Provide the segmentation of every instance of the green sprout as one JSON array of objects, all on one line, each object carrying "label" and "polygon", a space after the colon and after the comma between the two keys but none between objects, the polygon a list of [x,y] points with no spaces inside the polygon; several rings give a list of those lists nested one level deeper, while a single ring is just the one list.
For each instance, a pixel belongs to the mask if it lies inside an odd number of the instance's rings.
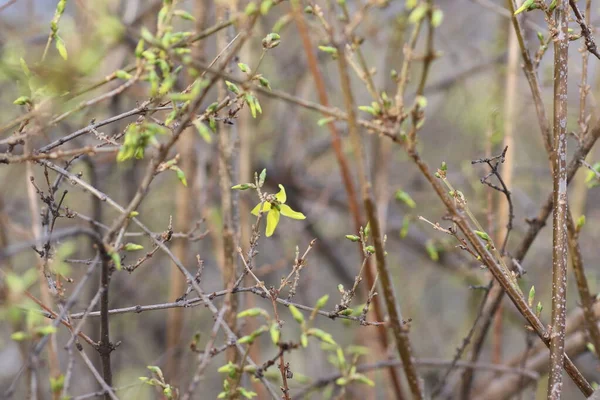
[{"label": "green sprout", "polygon": [[[280,190],[274,197],[274,199],[267,199],[267,201],[259,203],[251,212],[254,215],[258,216],[260,211],[267,212],[266,237],[271,237],[279,221],[281,215],[294,219],[301,220],[306,219],[305,215],[300,212],[292,210],[291,207],[285,204],[287,197],[284,187],[280,184],[279,186]],[[261,208],[261,203],[262,205],[262,211]]]}]

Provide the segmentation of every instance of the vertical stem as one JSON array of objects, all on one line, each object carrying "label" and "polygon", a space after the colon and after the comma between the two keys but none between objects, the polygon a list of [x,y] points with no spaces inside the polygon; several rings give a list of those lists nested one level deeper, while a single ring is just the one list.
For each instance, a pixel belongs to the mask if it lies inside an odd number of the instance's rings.
[{"label": "vertical stem", "polygon": [[568,50],[569,40],[567,19],[569,9],[568,0],[558,0],[555,14],[555,22],[557,33],[554,43],[555,56],[554,61],[554,151],[552,155],[553,171],[553,196],[555,206],[553,212],[553,273],[552,296],[552,311],[550,337],[550,367],[548,385],[548,399],[560,399],[562,390],[562,369],[564,357],[565,324],[566,316],[566,272],[568,247],[567,242],[567,137],[567,87],[568,65]]},{"label": "vertical stem", "polygon": [[[232,162],[233,144],[231,138],[232,133],[228,126],[223,124],[219,127],[218,138],[218,166],[222,219],[223,223],[222,238],[223,264],[223,281],[226,288],[232,288],[236,279],[236,269],[235,256],[236,252],[235,237],[235,231],[233,213],[232,180],[233,167]],[[224,305],[229,307],[223,319],[234,333],[236,329],[236,318],[238,303],[237,295],[227,294]],[[215,2],[217,20],[226,20],[229,10],[226,2]],[[225,49],[228,43],[226,30],[222,30],[217,33],[217,48]],[[219,92],[219,98],[224,98],[227,94],[224,81],[220,80],[218,84]],[[227,360],[234,362],[237,357],[237,353],[233,347],[227,351]]]},{"label": "vertical stem", "polygon": [[374,243],[377,267],[389,316],[390,324],[409,385],[414,398],[423,399],[421,384],[412,356],[412,352],[406,328],[403,325],[402,318],[397,301],[390,273],[386,263],[382,232],[380,230],[376,207],[373,201],[371,184],[368,179],[364,156],[364,151],[357,122],[355,106],[343,45],[338,45],[338,66],[346,110],[348,114],[348,129],[354,150],[363,200],[370,225]]},{"label": "vertical stem", "polygon": [[[192,127],[179,138],[176,144],[177,151],[181,157],[179,163],[180,167],[184,172],[191,187],[187,187],[179,183],[176,187],[175,204],[176,202],[175,226],[178,231],[187,232],[192,228],[193,212],[192,200],[194,197],[193,188],[195,184],[196,154],[194,147],[196,135]],[[166,339],[167,361],[166,374],[172,384],[176,386],[179,382],[179,364],[181,359],[182,349],[179,345],[184,321],[184,308],[175,307],[168,310],[167,314]],[[173,302],[184,293],[186,285],[186,279],[180,272],[175,265],[171,267],[169,281],[169,301]],[[189,260],[189,241],[186,237],[174,241],[173,252],[185,265]],[[197,0],[194,4],[194,15],[196,19],[196,31],[202,31],[206,12],[203,0]],[[192,49],[195,59],[201,59],[203,55],[203,46],[197,46]]]},{"label": "vertical stem", "polygon": [[[509,25],[508,34],[508,62],[505,80],[506,90],[504,98],[504,130],[503,147],[508,147],[505,156],[505,161],[501,167],[501,175],[505,183],[508,188],[512,188],[514,156],[514,136],[516,113],[518,101],[517,94],[519,49],[517,38],[515,31]],[[498,212],[497,241],[500,245],[502,257],[504,255],[508,239],[507,235],[510,229],[511,219],[510,210],[508,201],[502,193],[497,193],[500,197],[498,204]],[[495,363],[501,363],[502,357],[502,341],[503,337],[502,333],[503,311],[502,303],[500,303],[498,310],[494,317],[494,327],[492,339],[493,355],[491,360]]]},{"label": "vertical stem", "polygon": [[[332,140],[332,145],[340,170],[341,176],[348,198],[349,211],[352,216],[356,232],[363,226],[359,203],[354,189],[354,185],[351,176],[350,169],[342,148],[340,135],[333,122],[327,124]],[[294,19],[298,30],[307,59],[308,66],[314,79],[318,97],[321,105],[328,107],[328,97],[324,79],[318,67],[317,62],[304,19],[298,1],[294,0],[292,3]],[[402,389],[400,381],[394,368],[388,369],[397,398],[401,398]],[[372,287],[375,281],[375,274],[370,262],[366,269],[366,285],[368,288]],[[387,333],[385,327],[381,326],[376,329],[378,329],[379,343],[381,347],[386,348],[388,344]],[[379,302],[376,297],[372,302],[375,318],[379,321],[383,320],[383,314]],[[360,247],[360,255],[362,256],[364,250]]]},{"label": "vertical stem", "polygon": [[[37,242],[42,235],[40,211],[36,191],[31,181],[34,177],[33,172],[33,162],[27,162],[25,167],[26,169],[26,183],[30,214],[31,218],[32,233]],[[48,281],[46,277],[47,271],[46,272],[47,264],[38,260],[37,267],[39,272],[41,297],[44,304],[50,308],[52,305],[52,295],[51,290],[48,285]],[[48,363],[51,377],[57,377],[61,374],[57,352],[56,334],[52,334],[48,347]],[[31,145],[29,139],[26,139],[24,147],[24,154],[31,154]],[[50,325],[52,321],[49,320],[45,322]]]},{"label": "vertical stem", "polygon": [[[100,248],[102,265],[101,272],[101,280],[100,284],[102,292],[100,302],[100,340],[97,349],[100,355],[101,362],[102,366],[103,378],[107,386],[112,386],[112,375],[110,355],[114,348],[110,341],[109,332],[109,294],[110,272],[110,257],[103,248]],[[105,400],[110,400],[111,398],[110,393],[105,393]]]}]

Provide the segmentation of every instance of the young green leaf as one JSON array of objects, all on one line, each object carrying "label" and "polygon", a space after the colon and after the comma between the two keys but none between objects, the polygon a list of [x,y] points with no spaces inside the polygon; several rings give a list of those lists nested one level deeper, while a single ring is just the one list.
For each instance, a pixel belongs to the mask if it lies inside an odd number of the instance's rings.
[{"label": "young green leaf", "polygon": [[395,196],[396,200],[400,201],[407,205],[410,208],[416,208],[416,203],[408,193],[400,189],[396,191]]},{"label": "young green leaf", "polygon": [[357,242],[360,241],[360,237],[355,235],[345,235],[345,238],[353,242]]},{"label": "young green leaf", "polygon": [[132,242],[128,243],[123,246],[123,250],[128,251],[132,251],[143,250],[144,248],[143,246],[135,243],[130,243]]},{"label": "young green leaf", "polygon": [[323,295],[323,296],[319,298],[314,308],[318,310],[323,308],[326,304],[329,298],[329,295]]},{"label": "young green leaf", "polygon": [[533,304],[535,296],[535,286],[532,286],[529,292],[528,299],[528,304],[530,308],[533,307]]},{"label": "young green leaf", "polygon": [[68,55],[65,43],[64,43],[63,39],[57,36],[56,37],[56,48],[63,59],[66,60],[68,59]]},{"label": "young green leaf", "polygon": [[292,315],[296,322],[300,323],[298,324],[303,324],[304,322],[304,318],[303,314],[299,311],[297,307],[293,305],[291,305],[290,304],[289,309]]}]

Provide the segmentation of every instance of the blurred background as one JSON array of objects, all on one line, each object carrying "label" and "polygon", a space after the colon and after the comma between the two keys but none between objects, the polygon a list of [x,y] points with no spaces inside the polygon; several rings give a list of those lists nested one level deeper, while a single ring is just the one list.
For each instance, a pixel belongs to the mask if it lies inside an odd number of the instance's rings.
[{"label": "blurred background", "polygon": [[[511,192],[515,218],[506,251],[515,251],[527,230],[526,218],[535,217],[553,187],[528,82],[522,73],[520,52],[511,84],[509,34],[512,28],[504,0],[435,0],[444,17],[434,36],[435,55],[424,91],[427,102],[424,125],[418,134],[418,151],[433,170],[446,161],[449,181],[463,192],[471,209],[492,234],[503,230],[499,215],[504,198],[480,182],[490,168],[470,161],[503,152],[506,130],[513,131]],[[273,286],[292,270],[297,245],[301,255],[315,238],[293,301],[310,306],[327,293],[330,297],[327,309],[340,302],[339,283],[350,288],[363,260],[356,244],[343,238],[356,232],[330,134],[318,113],[258,92],[263,113],[254,119],[244,108],[229,125],[218,123],[233,139],[233,184],[253,181],[254,171],[268,170],[264,191],[277,193],[279,183],[285,186],[290,207],[307,215],[304,221],[282,218],[272,238],[260,237],[255,260],[256,276]],[[432,361],[418,367],[427,387],[435,387],[473,325],[484,293],[471,286],[486,285],[491,276],[449,237],[417,217],[449,227],[442,204],[404,151],[385,137],[362,130],[362,138],[381,223],[387,236],[387,257],[403,319],[411,319],[409,334],[415,358]],[[58,26],[69,56],[65,61],[53,45],[41,64],[57,2],[48,0],[1,0],[0,5],[0,125],[4,126],[27,111],[12,102],[28,93],[20,59],[56,93],[76,92],[135,62],[134,52],[143,26],[154,33],[162,0],[69,0]],[[172,152],[181,155],[178,164],[188,180],[185,188],[173,173],[158,174],[138,210],[140,220],[158,234],[167,231],[171,217],[174,237],[168,245],[194,275],[198,269],[197,255],[204,265],[200,286],[208,293],[223,290],[223,218],[218,168],[219,156],[217,135],[208,143],[192,127],[186,130]],[[203,332],[197,346],[203,350],[215,320],[205,307],[195,306],[173,313],[167,309],[113,315],[110,319],[111,341],[121,343],[112,354],[114,382],[119,398],[161,398],[154,389],[137,378],[149,375],[146,365],[159,365],[169,381],[185,391],[195,371],[198,356],[189,348],[196,332]],[[281,2],[259,17],[250,37],[225,72],[242,79],[237,62],[255,66],[262,52],[261,40],[276,27],[282,44],[266,53],[259,67],[273,89],[319,103],[315,82],[288,2]],[[405,0],[346,0],[352,16],[361,16],[356,30],[376,88],[392,97],[397,88],[390,71],[400,71],[404,57],[402,49],[413,29]],[[137,83],[118,94],[80,109],[48,127],[50,119],[121,86],[117,79],[73,99],[53,102],[32,123],[44,127],[27,144],[34,150],[91,124],[133,109],[149,98],[147,82]],[[45,187],[44,168],[36,163],[0,164],[0,246],[7,249],[36,238],[32,227],[41,219],[31,213],[30,174],[39,187]],[[110,286],[110,309],[173,302],[173,262],[159,250],[132,272],[114,271]],[[116,163],[115,152],[102,152],[75,160],[69,169],[125,207],[133,199],[146,171],[149,158]],[[592,295],[598,292],[599,193],[586,180],[589,171],[581,169],[569,187],[570,205],[573,217],[587,216],[579,241]],[[32,319],[18,302],[3,279],[0,337],[0,390],[4,393],[15,381],[33,341],[17,342],[10,337]],[[500,322],[494,322],[478,361],[505,364],[531,346],[522,318],[506,298]],[[536,297],[544,306],[541,320],[549,322],[553,231],[547,226],[538,236],[522,265],[526,272],[519,281],[525,294],[535,284]],[[375,362],[396,354],[396,350],[382,348],[375,327],[317,316],[314,325],[330,333],[341,346],[362,345],[371,349],[361,362]],[[58,241],[53,266],[74,283],[64,283],[66,297],[85,273],[96,252],[86,237]],[[292,396],[318,379],[337,372],[316,340],[305,349],[286,355],[297,378],[290,381]],[[57,193],[67,190],[62,206],[78,213],[72,218],[58,218],[55,229],[89,225],[90,217],[109,227],[119,214],[103,203],[101,216],[95,215],[92,195],[65,181]],[[226,15],[211,0],[180,0],[176,6],[194,15],[197,21],[175,20],[176,31],[203,31],[246,7],[247,2],[225,2]],[[336,61],[316,47],[329,44],[316,17],[304,15],[331,106],[344,109]],[[580,130],[581,39],[569,48],[569,152],[574,152]],[[233,218],[239,234],[239,246],[247,251],[254,218],[249,211],[260,201],[254,191],[233,192]],[[62,151],[97,144],[100,136],[115,137],[139,117],[133,114],[68,142]],[[212,360],[194,398],[215,398],[222,389],[223,379],[216,369],[227,361],[223,352]],[[76,399],[101,389],[80,358],[76,358],[70,392]],[[385,368],[368,372],[376,389],[353,388],[344,397],[392,398]],[[539,64],[539,78],[548,116],[552,115],[553,53],[551,44]],[[531,54],[540,48],[538,32],[547,37],[548,29],[542,13],[530,12],[521,17]],[[2,261],[2,269],[22,277],[38,264],[39,256],[31,249]],[[360,200],[357,165],[344,121],[334,123]],[[214,34],[192,45],[192,56],[208,65],[222,49]],[[598,62],[592,57],[589,64],[586,114],[597,117]],[[583,347],[573,359],[590,381],[600,381],[598,359]],[[94,273],[71,312],[82,312],[97,292],[100,276]],[[410,70],[405,102],[412,105],[423,63],[417,59]],[[123,265],[132,265],[154,245],[142,234],[127,240],[143,245],[145,250],[124,253]],[[38,399],[51,399],[48,363],[41,357]],[[239,310],[258,306],[270,311],[270,302],[254,294],[238,294]],[[260,364],[277,353],[267,336],[258,342],[252,354]],[[373,99],[356,74],[351,75],[356,105],[369,105]],[[540,378],[525,390],[522,398],[544,398],[547,384],[542,370]],[[62,350],[71,335],[61,326],[56,335],[60,369],[66,369],[67,353]],[[279,307],[285,321],[282,336],[297,339],[300,330],[284,307]],[[5,141],[17,128],[2,133],[1,153],[26,154],[24,146]],[[82,331],[95,340],[99,339],[99,318],[90,316]],[[569,274],[568,311],[577,312],[579,297]],[[12,399],[28,398],[25,378],[18,379]],[[476,368],[474,388],[498,376]],[[175,334],[175,348],[169,345],[168,325],[174,318],[182,324]],[[584,398],[566,376],[564,398]],[[364,303],[369,289],[363,281],[351,308]],[[40,279],[35,273],[27,283],[31,294],[40,294]],[[254,321],[240,322],[239,331],[246,334],[258,327]],[[330,3],[318,1],[328,17],[337,14]],[[96,351],[84,342],[84,349],[99,368]],[[202,105],[203,109],[219,97],[213,88]],[[185,72],[177,83],[181,91],[192,80]],[[241,30],[237,23],[226,29],[229,40]],[[416,54],[425,53],[424,35],[416,45]],[[591,165],[600,159],[597,148],[587,158]],[[598,10],[592,6],[591,22],[598,20]],[[320,391],[308,398],[325,398],[328,393]],[[158,112],[155,117],[163,121],[168,112]],[[369,113],[359,112],[360,118],[370,120]],[[458,394],[445,393],[446,398],[459,398]],[[33,192],[39,208],[45,206]],[[415,203],[402,200],[406,193]],[[450,383],[461,377],[453,372]],[[129,233],[141,231],[130,225]]]}]

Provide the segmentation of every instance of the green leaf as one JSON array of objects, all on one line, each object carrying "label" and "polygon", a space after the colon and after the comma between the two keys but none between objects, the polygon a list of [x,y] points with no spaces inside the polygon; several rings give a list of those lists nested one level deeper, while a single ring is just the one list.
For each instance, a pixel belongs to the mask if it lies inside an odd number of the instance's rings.
[{"label": "green leaf", "polygon": [[61,373],[58,377],[54,378],[55,377],[50,377],[49,382],[50,380],[50,387],[52,392],[55,393],[59,392],[63,389],[64,385],[65,376]]},{"label": "green leaf", "polygon": [[424,3],[422,3],[412,10],[408,18],[408,21],[412,24],[416,24],[420,22],[425,16],[428,10],[428,5]]},{"label": "green leaf", "polygon": [[270,33],[262,40],[262,44],[263,48],[267,49],[271,49],[278,46],[280,43],[280,35],[276,33]]},{"label": "green leaf", "polygon": [[338,365],[339,365],[341,370],[345,370],[346,366],[346,359],[343,351],[341,347],[337,347],[336,351],[336,355],[338,360]]},{"label": "green leaf", "polygon": [[377,116],[377,112],[373,107],[369,106],[360,106],[357,108],[361,111],[366,112],[374,116]]},{"label": "green leaf", "polygon": [[117,70],[115,73],[115,75],[118,79],[127,80],[131,79],[132,75],[126,71],[122,70]]},{"label": "green leaf", "polygon": [[261,77],[258,77],[259,82],[261,86],[266,88],[270,90],[271,90],[270,82],[265,78],[263,76],[259,76]]},{"label": "green leaf", "polygon": [[443,18],[443,11],[440,9],[436,8],[433,12],[432,14],[431,23],[433,27],[437,27],[441,25]]},{"label": "green leaf", "polygon": [[349,382],[348,378],[344,377],[339,377],[341,378],[336,379],[335,383],[339,386],[344,386],[348,384]]},{"label": "green leaf", "polygon": [[109,253],[109,254],[113,262],[115,267],[117,270],[121,270],[122,268],[121,259],[118,253],[118,252],[113,251]]},{"label": "green leaf", "polygon": [[334,55],[337,55],[338,51],[335,47],[329,46],[318,46],[318,49],[326,53]]},{"label": "green leaf", "polygon": [[308,335],[307,337],[306,333],[302,333],[300,339],[301,344],[303,348],[306,348],[308,345]]},{"label": "green leaf", "polygon": [[369,386],[374,387],[375,385],[374,381],[373,381],[364,375],[362,374],[353,374],[351,377],[352,380],[361,383],[365,384]]},{"label": "green leaf", "polygon": [[270,209],[267,215],[266,236],[267,237],[271,237],[278,224],[280,217],[280,213],[277,209],[273,208]]},{"label": "green leaf", "polygon": [[276,345],[279,343],[280,337],[280,329],[278,323],[274,322],[275,323],[272,323],[269,330],[272,342]]},{"label": "green leaf", "polygon": [[283,186],[284,185],[279,184],[278,186],[280,189],[280,190],[275,196],[278,202],[279,201],[281,203],[285,203],[287,199],[287,197],[285,189]]},{"label": "green leaf", "polygon": [[491,241],[491,239],[489,235],[485,232],[476,230],[473,232],[483,240],[487,242]]},{"label": "green leaf", "polygon": [[56,48],[63,59],[66,60],[68,59],[68,55],[66,47],[64,42],[61,37],[56,36]]},{"label": "green leaf", "polygon": [[47,325],[43,326],[36,328],[36,333],[41,336],[46,336],[55,333],[57,330],[57,328],[51,325]]},{"label": "green leaf", "polygon": [[407,215],[406,214],[403,218],[402,227],[400,231],[400,238],[404,238],[407,236],[410,226],[411,218]]},{"label": "green leaf", "polygon": [[257,394],[257,393],[248,390],[242,387],[238,387],[237,390],[240,394],[246,398],[250,399],[258,395]]},{"label": "green leaf", "polygon": [[193,21],[195,21],[196,20],[194,16],[190,13],[184,10],[178,9],[180,10],[175,10],[173,13],[174,15],[186,20]]},{"label": "green leaf", "polygon": [[365,356],[369,354],[369,348],[365,346],[353,345],[349,345],[346,350],[349,354]]},{"label": "green leaf", "polygon": [[231,372],[236,370],[237,366],[230,361],[228,363],[218,368],[217,372],[221,373],[225,373],[229,374]]},{"label": "green leaf", "polygon": [[434,242],[432,240],[428,240],[426,243],[426,250],[429,256],[432,261],[438,261],[439,259],[439,254]]},{"label": "green leaf", "polygon": [[270,210],[271,208],[271,204],[268,202],[264,202],[266,203],[260,203],[250,212],[257,217],[260,211],[261,204],[263,204],[262,208],[262,212],[265,212]]},{"label": "green leaf", "polygon": [[247,64],[239,62],[238,65],[239,69],[243,72],[249,74],[251,71],[250,67]]},{"label": "green leaf", "polygon": [[289,309],[292,315],[296,322],[300,323],[298,324],[303,324],[305,320],[303,314],[299,311],[297,307],[293,305],[291,305],[290,304]]},{"label": "green leaf", "polygon": [[529,292],[528,299],[528,304],[530,308],[534,305],[533,304],[535,296],[535,286],[532,286]]},{"label": "green leaf", "polygon": [[13,333],[12,333],[10,337],[14,341],[20,342],[29,339],[31,336],[27,333],[22,331],[18,331]]},{"label": "green leaf", "polygon": [[416,7],[418,0],[406,0],[405,3],[405,5],[406,9],[411,10],[415,7]]},{"label": "green leaf", "polygon": [[250,2],[246,7],[244,11],[244,14],[247,16],[251,16],[257,13],[258,12],[258,8],[255,2]]},{"label": "green leaf", "polygon": [[31,99],[27,96],[19,96],[15,101],[14,99],[13,104],[18,105],[22,105],[31,104]]},{"label": "green leaf", "polygon": [[329,298],[329,294],[328,296],[327,294],[320,297],[316,303],[315,308],[316,309],[318,310],[323,308],[326,304]]},{"label": "green leaf", "polygon": [[333,345],[336,345],[336,342],[334,341],[332,335],[320,329],[316,328],[311,328],[305,333],[310,336],[314,336],[316,337],[323,342],[326,343]]},{"label": "green leaf", "polygon": [[132,251],[143,250],[144,248],[143,246],[135,243],[131,243],[131,242],[124,245],[123,248],[126,251]]},{"label": "green leaf", "polygon": [[266,169],[263,169],[259,175],[259,186],[262,187],[266,179]]},{"label": "green leaf", "polygon": [[538,7],[537,6],[535,3],[535,0],[527,0],[515,11],[514,15],[516,15],[524,11],[530,11]]},{"label": "green leaf", "polygon": [[239,184],[231,187],[233,188],[230,189],[235,190],[246,190],[251,188],[255,188],[255,185],[253,184],[248,183],[246,184]]},{"label": "green leaf", "polygon": [[185,174],[180,168],[176,166],[172,166],[171,169],[175,171],[177,176],[177,177],[186,188],[187,186],[187,182]]},{"label": "green leaf", "polygon": [[422,96],[417,96],[416,100],[415,98],[415,103],[420,107],[418,108],[422,109],[426,108],[427,104],[427,100],[426,97]]},{"label": "green leaf", "polygon": [[317,125],[321,127],[334,121],[338,118],[335,117],[329,117],[325,118],[322,118],[317,121]]},{"label": "green leaf", "polygon": [[292,210],[289,206],[285,204],[281,204],[279,207],[280,211],[281,214],[289,218],[295,219],[298,220],[302,220],[306,218],[304,214],[303,213]]},{"label": "green leaf", "polygon": [[585,224],[586,222],[586,217],[585,215],[581,215],[577,220],[576,222],[576,226],[579,231]]},{"label": "green leaf", "polygon": [[396,191],[395,196],[396,200],[400,201],[407,205],[410,208],[416,208],[416,203],[408,193],[400,189]]},{"label": "green leaf", "polygon": [[152,33],[145,27],[142,27],[140,33],[142,39],[150,43],[151,43],[154,41],[154,37]]},{"label": "green leaf", "polygon": [[260,11],[262,15],[267,15],[269,11],[273,5],[273,1],[271,0],[264,0],[261,2]]},{"label": "green leaf", "polygon": [[353,242],[358,242],[360,239],[360,237],[355,235],[345,235],[345,238]]},{"label": "green leaf", "polygon": [[263,315],[267,317],[269,316],[267,312],[264,309],[256,307],[255,308],[251,308],[243,311],[237,314],[237,318],[251,317],[255,317],[259,315]]},{"label": "green leaf", "polygon": [[225,84],[229,90],[230,91],[236,94],[240,94],[240,90],[235,84],[228,81],[225,81]]},{"label": "green leaf", "polygon": [[369,237],[371,229],[370,228],[370,223],[369,221],[364,229],[363,234],[364,232],[365,241]]},{"label": "green leaf", "polygon": [[589,351],[594,354],[596,354],[596,350],[594,345],[593,344],[588,342],[586,345],[586,346],[588,350]]},{"label": "green leaf", "polygon": [[205,142],[209,144],[212,143],[212,136],[208,127],[198,118],[199,119],[194,120],[193,123],[196,129],[200,136]]}]

